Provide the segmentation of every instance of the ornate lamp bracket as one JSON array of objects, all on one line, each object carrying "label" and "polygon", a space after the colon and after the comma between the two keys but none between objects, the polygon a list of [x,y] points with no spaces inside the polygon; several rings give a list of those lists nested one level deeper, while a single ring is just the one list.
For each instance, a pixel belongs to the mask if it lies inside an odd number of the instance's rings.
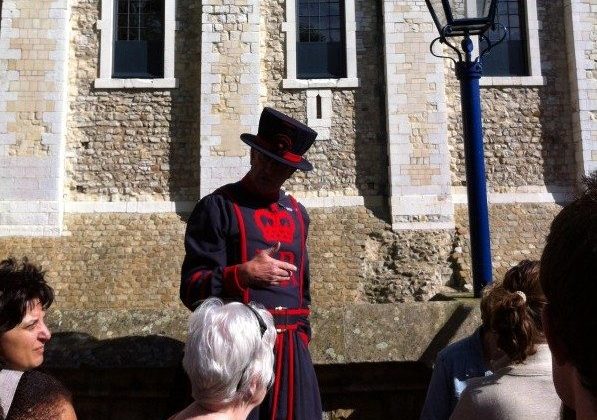
[{"label": "ornate lamp bracket", "polygon": [[[451,32],[450,26],[445,26],[442,31],[442,35],[436,38],[431,42],[430,47],[430,51],[433,56],[440,58],[446,58],[451,60],[455,63],[462,61],[462,55],[458,48],[449,42],[447,38]],[[433,50],[434,45],[437,41],[448,46],[454,51],[455,51],[458,57],[458,61],[452,57],[443,55],[436,54]]]},{"label": "ornate lamp bracket", "polygon": [[503,24],[499,23],[493,23],[491,30],[493,31],[502,29],[501,30],[503,33],[499,40],[496,42],[491,42],[490,38],[484,34],[480,35],[480,39],[486,40],[488,46],[480,53],[478,60],[482,59],[485,55],[490,53],[491,49],[502,42],[505,38],[507,36],[508,30]]}]

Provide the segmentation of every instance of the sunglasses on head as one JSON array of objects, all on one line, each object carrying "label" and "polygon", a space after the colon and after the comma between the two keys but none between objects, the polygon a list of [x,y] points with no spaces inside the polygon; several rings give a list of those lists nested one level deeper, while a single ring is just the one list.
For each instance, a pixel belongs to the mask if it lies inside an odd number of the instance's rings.
[{"label": "sunglasses on head", "polygon": [[247,304],[244,304],[247,308],[251,310],[256,317],[259,324],[260,332],[262,339],[267,329],[267,324],[266,326],[265,322],[261,316],[256,309],[254,309],[251,305]]}]

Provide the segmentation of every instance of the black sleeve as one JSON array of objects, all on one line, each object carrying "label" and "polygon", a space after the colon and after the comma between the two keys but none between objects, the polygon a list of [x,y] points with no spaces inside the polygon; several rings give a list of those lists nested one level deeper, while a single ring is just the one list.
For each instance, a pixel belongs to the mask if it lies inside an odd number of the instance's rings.
[{"label": "black sleeve", "polygon": [[227,248],[230,240],[230,223],[236,221],[230,220],[226,202],[221,195],[213,194],[205,197],[196,205],[188,221],[185,236],[185,256],[181,272],[180,298],[185,305],[192,310],[197,306],[199,301],[208,297],[213,296],[238,299],[242,294],[243,289],[240,285],[236,273],[236,265],[229,265]]}]

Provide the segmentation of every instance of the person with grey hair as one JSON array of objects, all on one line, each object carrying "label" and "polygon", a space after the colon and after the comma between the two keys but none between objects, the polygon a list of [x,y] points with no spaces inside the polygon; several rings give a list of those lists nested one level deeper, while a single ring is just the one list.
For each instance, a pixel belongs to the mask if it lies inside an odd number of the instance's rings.
[{"label": "person with grey hair", "polygon": [[170,420],[222,418],[223,419],[246,419],[252,409],[262,402],[274,378],[274,355],[273,350],[276,334],[272,315],[265,309],[256,305],[233,302],[226,304],[218,298],[210,298],[203,302],[191,315],[183,360],[183,366],[191,382],[193,402],[182,411],[170,418]]}]

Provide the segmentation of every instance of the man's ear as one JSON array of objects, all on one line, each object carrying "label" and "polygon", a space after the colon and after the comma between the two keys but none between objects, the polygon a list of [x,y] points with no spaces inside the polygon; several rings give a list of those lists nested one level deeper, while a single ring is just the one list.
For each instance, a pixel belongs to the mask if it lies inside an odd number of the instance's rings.
[{"label": "man's ear", "polygon": [[560,337],[556,333],[553,325],[552,316],[549,310],[549,305],[546,305],[542,311],[542,323],[544,334],[545,336],[552,354],[553,359],[557,365],[561,366],[568,362],[568,357],[566,348]]}]

